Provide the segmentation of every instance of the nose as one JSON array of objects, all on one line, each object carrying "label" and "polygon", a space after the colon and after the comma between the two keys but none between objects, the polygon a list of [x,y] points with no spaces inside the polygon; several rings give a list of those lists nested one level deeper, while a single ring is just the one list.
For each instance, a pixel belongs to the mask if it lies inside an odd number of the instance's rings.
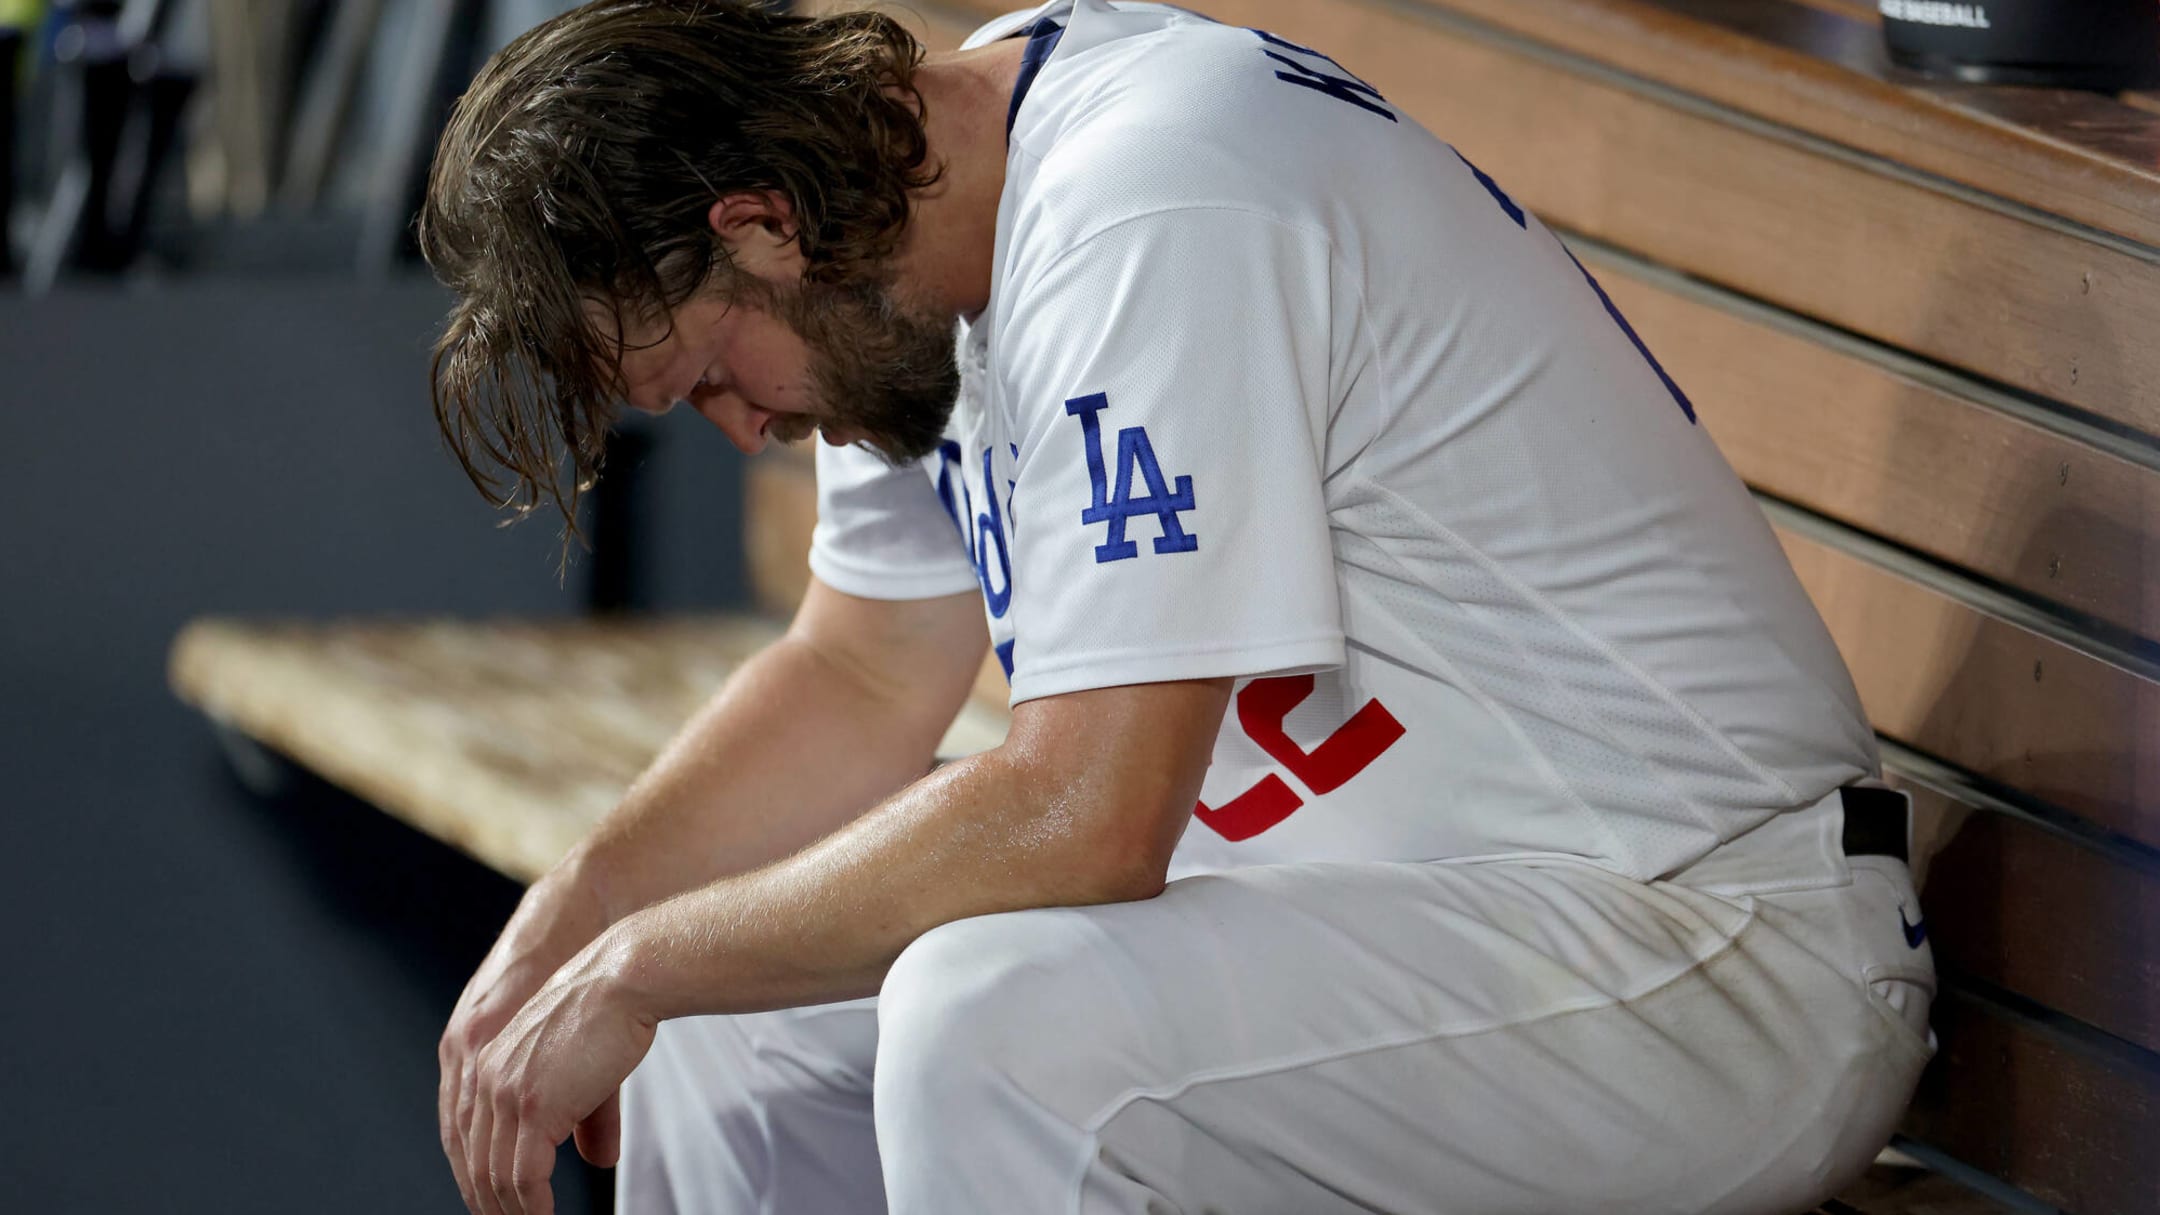
[{"label": "nose", "polygon": [[715,426],[745,455],[757,455],[768,442],[764,429],[771,416],[730,392],[701,394],[693,403],[697,412]]}]

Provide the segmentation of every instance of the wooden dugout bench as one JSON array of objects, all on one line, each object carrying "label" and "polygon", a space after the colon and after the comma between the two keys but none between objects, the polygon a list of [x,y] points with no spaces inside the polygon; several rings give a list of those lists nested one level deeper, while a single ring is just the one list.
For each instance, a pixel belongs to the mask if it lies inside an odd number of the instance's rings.
[{"label": "wooden dugout bench", "polygon": [[[2160,99],[1914,83],[1888,68],[1870,6],[1845,0],[1201,0],[1206,12],[1321,48],[1463,151],[1569,240],[1697,405],[1703,422],[1761,500],[1853,669],[1894,779],[1917,795],[1926,865],[1924,899],[1944,979],[1934,1018],[1942,1045],[1898,1144],[1940,1173],[1900,1184],[1874,1180],[1830,1210],[1942,1212],[2010,1209],[2116,1215],[2160,1211],[2160,567]],[[727,667],[772,633],[769,623],[677,622],[562,626],[379,626],[282,630],[208,623],[182,636],[174,681],[196,704],[516,876],[531,877],[584,829]],[[782,450],[752,463],[748,548],[762,608],[777,616],[799,595],[814,504],[806,454]],[[900,14],[940,48],[1006,6],[1001,0],[942,0]],[[995,739],[1003,681],[992,673],[954,749]],[[395,741],[356,759],[351,739],[372,730]]]}]

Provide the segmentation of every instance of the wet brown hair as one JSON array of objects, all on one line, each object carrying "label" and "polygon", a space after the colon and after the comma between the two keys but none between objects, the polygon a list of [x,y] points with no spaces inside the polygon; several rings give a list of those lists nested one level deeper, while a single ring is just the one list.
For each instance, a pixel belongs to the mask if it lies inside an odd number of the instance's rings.
[{"label": "wet brown hair", "polygon": [[923,47],[890,17],[865,11],[813,18],[779,14],[741,0],[597,0],[528,31],[493,57],[455,107],[437,150],[418,227],[422,254],[457,298],[434,354],[433,407],[445,440],[478,489],[520,519],[550,504],[564,517],[565,550],[577,538],[576,504],[598,477],[607,433],[623,402],[622,338],[631,324],[665,324],[672,310],[704,288],[733,291],[742,281],[706,218],[715,199],[739,191],[772,191],[792,206],[809,282],[842,283],[873,270],[895,250],[908,217],[910,193],[934,182],[915,85]]}]

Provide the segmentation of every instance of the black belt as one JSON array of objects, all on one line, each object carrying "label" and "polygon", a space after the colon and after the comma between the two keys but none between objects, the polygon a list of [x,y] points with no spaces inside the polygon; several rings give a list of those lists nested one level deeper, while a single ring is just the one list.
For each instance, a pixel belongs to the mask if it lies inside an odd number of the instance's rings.
[{"label": "black belt", "polygon": [[1844,809],[1842,835],[1843,852],[1848,856],[1887,856],[1902,861],[1908,861],[1909,812],[1907,797],[1896,790],[1870,786],[1848,786],[1839,790]]}]

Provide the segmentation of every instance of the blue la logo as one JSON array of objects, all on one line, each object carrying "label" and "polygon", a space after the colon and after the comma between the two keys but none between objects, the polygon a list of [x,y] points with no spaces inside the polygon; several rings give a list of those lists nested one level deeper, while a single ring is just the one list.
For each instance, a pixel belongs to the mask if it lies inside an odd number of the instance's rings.
[{"label": "blue la logo", "polygon": [[[1155,554],[1168,554],[1197,551],[1199,539],[1184,529],[1179,514],[1195,509],[1192,477],[1176,476],[1174,487],[1166,482],[1151,440],[1142,426],[1126,427],[1118,431],[1114,492],[1106,472],[1099,413],[1108,406],[1106,394],[1096,393],[1067,400],[1065,412],[1080,419],[1093,500],[1080,516],[1084,525],[1108,523],[1106,539],[1093,550],[1098,564],[1137,557],[1137,545],[1126,537],[1127,523],[1136,516],[1154,515],[1161,533],[1152,543]],[[1133,497],[1132,490],[1136,472],[1147,490],[1145,496]]]}]

